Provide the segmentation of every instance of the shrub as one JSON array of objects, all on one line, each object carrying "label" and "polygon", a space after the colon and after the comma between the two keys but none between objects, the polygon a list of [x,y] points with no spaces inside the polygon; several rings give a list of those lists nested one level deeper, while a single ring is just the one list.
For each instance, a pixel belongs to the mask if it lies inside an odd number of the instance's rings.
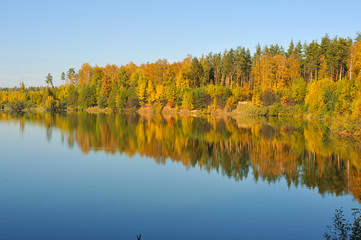
[{"label": "shrub", "polygon": [[7,104],[7,108],[8,107],[10,111],[19,112],[23,111],[26,107],[26,103],[24,101],[20,100],[17,100],[10,102]]},{"label": "shrub", "polygon": [[4,101],[0,103],[0,109],[5,109],[6,105],[7,107],[8,101]]},{"label": "shrub", "polygon": [[269,114],[268,109],[267,107],[259,107],[254,105],[250,103],[245,103],[243,104],[238,104],[236,111],[237,114],[242,115],[242,114],[247,115],[262,116],[266,116]]},{"label": "shrub", "polygon": [[282,108],[283,107],[279,104],[274,104],[270,106],[269,109],[269,116],[278,116]]},{"label": "shrub", "polygon": [[134,110],[138,108],[139,107],[139,103],[137,99],[138,98],[132,97],[128,98],[128,99],[126,103],[126,108],[132,110]]},{"label": "shrub", "polygon": [[158,113],[162,111],[163,107],[163,105],[159,102],[155,102],[154,104],[153,102],[153,107],[152,111],[156,113]]},{"label": "shrub", "polygon": [[277,97],[276,94],[271,91],[264,91],[262,94],[261,99],[264,106],[269,106],[276,102],[277,101]]},{"label": "shrub", "polygon": [[226,110],[231,110],[231,111],[235,109],[236,109],[237,105],[237,100],[234,96],[230,96],[227,100],[226,103],[226,107],[225,105]]},{"label": "shrub", "polygon": [[360,209],[352,209],[353,211],[352,215],[353,217],[352,221],[346,220],[344,216],[342,208],[335,210],[335,213],[333,218],[333,222],[332,226],[327,226],[328,230],[329,228],[330,233],[326,233],[322,236],[328,240],[348,240],[346,239],[354,240],[361,239],[361,227],[360,223],[361,219],[361,213]]}]

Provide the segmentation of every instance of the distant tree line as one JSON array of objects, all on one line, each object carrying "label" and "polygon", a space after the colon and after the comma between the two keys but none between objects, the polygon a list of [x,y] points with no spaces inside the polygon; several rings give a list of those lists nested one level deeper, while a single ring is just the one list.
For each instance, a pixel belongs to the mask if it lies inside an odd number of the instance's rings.
[{"label": "distant tree line", "polygon": [[190,110],[201,110],[205,112],[219,108],[231,111],[237,108],[237,104],[241,101],[247,101],[258,107],[271,106],[273,110],[267,114],[277,115],[282,108],[293,107],[304,113],[309,113],[316,117],[341,116],[348,119],[361,119],[361,33],[355,39],[338,37],[331,38],[326,34],[319,42],[315,40],[310,43],[304,43],[291,41],[287,50],[276,44],[262,47],[258,45],[254,53],[243,47],[226,50],[221,53],[211,53],[197,57],[189,56],[180,62],[170,63],[164,59],[138,66],[131,62],[125,66],[109,65],[104,67],[94,66],[84,63],[78,71],[72,68],[61,74],[62,85],[58,87],[53,87],[53,76],[49,73],[45,79],[47,87],[33,88],[27,88],[22,84],[20,88],[8,89],[0,89],[0,102],[9,102],[20,100],[52,110],[61,110],[69,108],[81,110],[92,107],[107,108],[114,110],[133,110],[146,105],[158,110],[166,106]]}]

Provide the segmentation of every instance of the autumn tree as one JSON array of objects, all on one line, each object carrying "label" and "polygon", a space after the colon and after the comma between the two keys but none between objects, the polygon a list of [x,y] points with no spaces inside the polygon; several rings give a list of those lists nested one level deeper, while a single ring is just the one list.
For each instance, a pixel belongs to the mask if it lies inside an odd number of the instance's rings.
[{"label": "autumn tree", "polygon": [[78,76],[79,76],[78,79],[79,84],[89,84],[91,83],[92,75],[93,68],[87,63],[84,63],[79,71]]}]

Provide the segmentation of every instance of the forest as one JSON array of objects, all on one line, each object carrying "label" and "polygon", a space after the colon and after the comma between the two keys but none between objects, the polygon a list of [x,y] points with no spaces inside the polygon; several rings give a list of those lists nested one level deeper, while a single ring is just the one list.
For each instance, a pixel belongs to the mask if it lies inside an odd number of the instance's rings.
[{"label": "forest", "polygon": [[326,34],[320,41],[314,40],[310,43],[290,42],[287,50],[277,44],[260,47],[259,43],[252,55],[250,50],[240,46],[220,53],[211,53],[197,57],[189,56],[182,61],[170,63],[164,58],[152,63],[146,63],[138,66],[132,62],[124,66],[111,65],[95,66],[85,63],[78,70],[71,68],[61,74],[62,86],[53,86],[53,77],[50,73],[44,77],[45,83],[44,87],[26,87],[23,82],[17,87],[0,89],[0,108],[16,111],[27,109],[41,109],[49,111],[136,111],[140,109],[147,109],[151,112],[173,111],[178,112],[195,112],[199,114],[226,113],[239,115],[243,114],[273,116],[300,116],[327,120],[332,119],[332,131],[361,134],[361,32],[354,38],[331,37]]}]

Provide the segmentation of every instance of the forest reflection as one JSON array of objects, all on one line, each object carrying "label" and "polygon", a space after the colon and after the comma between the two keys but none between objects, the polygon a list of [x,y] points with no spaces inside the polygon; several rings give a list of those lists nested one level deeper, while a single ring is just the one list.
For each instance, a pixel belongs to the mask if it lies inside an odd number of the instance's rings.
[{"label": "forest reflection", "polygon": [[226,119],[181,117],[176,116],[166,117],[160,115],[151,117],[146,117],[135,114],[48,113],[27,113],[19,115],[13,115],[3,112],[0,115],[0,122],[8,121],[19,122],[21,131],[28,125],[39,125],[46,128],[48,141],[52,139],[52,132],[54,128],[60,130],[63,138],[70,147],[78,146],[85,155],[90,151],[102,151],[112,154],[123,153],[131,157],[135,154],[152,158],[158,163],[165,163],[166,159],[182,163],[187,168],[198,167],[207,171],[216,171],[228,177],[238,181],[252,175],[255,181],[261,180],[274,183],[283,178],[287,181],[288,186],[303,186],[312,189],[316,188],[321,195],[330,194],[340,195],[351,194],[361,203],[361,138],[343,137],[331,133],[327,126],[321,122],[305,121],[299,119],[231,118]]}]

